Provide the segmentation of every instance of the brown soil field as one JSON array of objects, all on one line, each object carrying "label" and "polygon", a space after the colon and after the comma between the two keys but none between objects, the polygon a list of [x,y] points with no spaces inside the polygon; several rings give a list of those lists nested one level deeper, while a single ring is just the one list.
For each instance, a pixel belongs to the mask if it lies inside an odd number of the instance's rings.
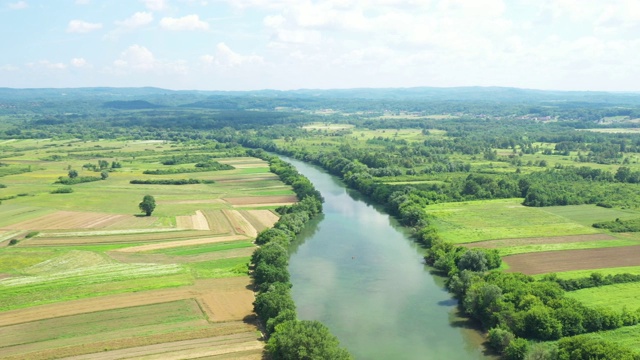
[{"label": "brown soil field", "polygon": [[572,243],[579,242],[606,240],[615,240],[616,238],[607,234],[591,234],[587,235],[572,235],[568,236],[546,237],[522,238],[503,239],[497,240],[492,240],[470,243],[460,244],[460,246],[471,248],[502,248],[506,247],[527,245],[544,244]]},{"label": "brown soil field", "polygon": [[194,231],[172,231],[149,233],[135,233],[129,234],[107,235],[77,236],[53,236],[49,237],[45,236],[40,236],[21,241],[17,246],[51,246],[72,245],[95,244],[130,243],[151,242],[156,242],[183,239],[192,239],[205,236],[214,236],[218,234],[210,231]]},{"label": "brown soil field", "polygon": [[203,212],[208,222],[211,231],[221,234],[229,234],[233,233],[231,225],[226,217],[221,210],[204,210]]},{"label": "brown soil field", "polygon": [[262,206],[274,204],[282,204],[289,205],[297,202],[298,200],[295,195],[283,195],[279,196],[267,196],[247,197],[225,198],[224,200],[232,205],[237,206]]},{"label": "brown soil field", "polygon": [[173,241],[158,243],[137,246],[116,250],[119,252],[129,253],[134,252],[139,252],[162,249],[179,247],[184,246],[188,246],[208,244],[212,243],[232,241],[237,240],[247,240],[248,238],[243,235],[234,235],[230,236],[212,237],[186,240]]},{"label": "brown soil field", "polygon": [[[215,279],[200,279],[195,281],[194,285],[175,288],[155,290],[134,293],[120,294],[69,301],[2,312],[0,314],[0,326],[5,326],[40,320],[86,313],[102,310],[106,310],[145,305],[195,298],[196,299],[210,294],[237,293],[245,290],[250,291],[251,279],[245,276]],[[252,302],[244,294],[238,301],[250,303],[242,305],[247,309],[252,309]],[[252,314],[251,310],[243,316],[248,316]],[[216,318],[214,314],[209,318]],[[243,320],[243,317],[236,320]]]},{"label": "brown soil field", "polygon": [[253,290],[245,288],[237,291],[221,292],[209,292],[197,297],[197,301],[201,306],[202,310],[208,315],[210,321],[219,322],[237,320],[241,320],[253,312],[253,302],[255,298]]},{"label": "brown soil field", "polygon": [[622,247],[556,251],[519,254],[504,257],[503,259],[509,266],[508,272],[520,272],[530,275],[566,271],[596,269],[614,267],[636,266],[640,265],[640,246],[628,246]]},{"label": "brown soil field", "polygon": [[176,224],[178,228],[186,229],[201,230],[210,230],[209,225],[205,216],[201,210],[197,210],[194,215],[186,216],[176,216]]},{"label": "brown soil field", "polygon": [[241,234],[253,238],[257,237],[257,231],[251,224],[251,223],[244,218],[241,213],[236,210],[230,210],[224,209],[222,211],[229,221],[232,227],[236,234]]},{"label": "brown soil field", "polygon": [[239,213],[255,228],[258,233],[262,231],[272,227],[279,220],[279,216],[273,212],[269,210],[240,210]]},{"label": "brown soil field", "polygon": [[128,253],[116,251],[109,252],[108,255],[112,258],[123,263],[148,263],[165,264],[188,263],[200,262],[239,257],[247,257],[252,255],[256,248],[254,246],[245,248],[217,251],[209,253],[189,256],[174,256],[162,254],[136,253]]},{"label": "brown soil field", "polygon": [[[139,219],[132,215],[123,215],[85,212],[57,211],[56,212],[33,219],[21,222],[4,227],[4,229],[17,230],[26,229],[33,230],[68,229],[84,229],[91,228],[98,229],[113,226],[120,222],[129,222]],[[139,226],[142,222],[133,221],[137,227],[145,227]]]}]

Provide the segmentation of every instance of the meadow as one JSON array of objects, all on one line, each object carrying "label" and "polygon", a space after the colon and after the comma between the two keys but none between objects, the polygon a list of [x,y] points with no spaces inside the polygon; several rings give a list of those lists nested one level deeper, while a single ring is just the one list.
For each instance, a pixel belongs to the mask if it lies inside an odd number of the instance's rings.
[{"label": "meadow", "polygon": [[[211,341],[219,341],[217,355],[234,354],[256,359],[261,357],[262,347],[252,313],[253,294],[248,273],[249,256],[256,247],[252,242],[258,232],[272,226],[279,216],[272,210],[296,199],[291,187],[282,183],[269,169],[268,164],[260,159],[240,156],[245,151],[240,148],[211,148],[154,141],[16,140],[2,143],[7,155],[2,158],[3,168],[31,170],[0,173],[0,197],[4,199],[0,207],[0,330],[3,337],[0,347],[4,357],[33,359],[75,355],[158,344],[161,354],[176,346],[196,353],[210,347]],[[164,166],[163,161],[184,157],[195,159],[207,157],[233,168],[227,170],[161,175],[144,174],[144,170],[193,168],[196,161]],[[58,177],[67,177],[71,169],[80,176],[100,176],[101,171],[107,172],[104,180],[71,185],[72,193],[56,194]],[[198,185],[129,184],[132,179],[191,179],[202,180]],[[147,193],[155,197],[156,207],[151,216],[142,215],[137,205]],[[51,329],[34,336],[25,336],[33,327]]]}]

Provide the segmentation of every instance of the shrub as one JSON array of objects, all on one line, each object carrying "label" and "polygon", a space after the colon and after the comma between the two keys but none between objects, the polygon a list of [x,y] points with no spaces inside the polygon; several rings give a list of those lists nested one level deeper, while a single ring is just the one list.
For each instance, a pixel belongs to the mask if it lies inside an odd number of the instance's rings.
[{"label": "shrub", "polygon": [[62,188],[58,188],[51,191],[51,194],[58,194],[73,193],[74,190],[72,188],[68,187],[60,187]]}]

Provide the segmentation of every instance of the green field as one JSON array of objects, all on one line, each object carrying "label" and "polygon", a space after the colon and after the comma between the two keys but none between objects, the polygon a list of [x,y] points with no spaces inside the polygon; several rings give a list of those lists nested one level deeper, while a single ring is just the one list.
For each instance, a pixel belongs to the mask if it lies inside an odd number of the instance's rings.
[{"label": "green field", "polygon": [[640,339],[640,325],[636,325],[634,326],[629,326],[620,328],[615,330],[603,331],[594,334],[588,335],[594,338],[607,340],[615,342],[623,346],[627,347],[636,351],[636,352],[640,352],[640,341],[637,340]]},{"label": "green field", "polygon": [[621,310],[625,307],[630,310],[634,310],[640,306],[640,286],[636,283],[626,283],[624,284],[617,284],[579,290],[566,293],[568,296],[576,299],[588,306],[597,306],[608,307],[617,310]]},{"label": "green field", "polygon": [[[558,278],[563,279],[572,279],[589,277],[594,273],[598,273],[604,276],[608,275],[625,274],[627,273],[636,275],[640,273],[640,266],[632,266],[630,267],[607,268],[605,269],[583,270],[561,272],[555,273]],[[541,274],[539,275],[534,275],[535,278],[541,278],[547,274]]]},{"label": "green field", "polygon": [[[502,199],[496,200],[476,201],[438,204],[428,206],[426,211],[435,218],[435,224],[442,238],[455,243],[466,243],[497,239],[562,236],[601,233],[601,231],[580,223],[566,216],[566,213],[582,213],[582,206],[567,206],[562,209],[554,208],[542,208],[526,207],[521,205],[521,199]],[[608,217],[617,210],[586,206],[594,218]],[[565,212],[561,215],[561,210]]]}]

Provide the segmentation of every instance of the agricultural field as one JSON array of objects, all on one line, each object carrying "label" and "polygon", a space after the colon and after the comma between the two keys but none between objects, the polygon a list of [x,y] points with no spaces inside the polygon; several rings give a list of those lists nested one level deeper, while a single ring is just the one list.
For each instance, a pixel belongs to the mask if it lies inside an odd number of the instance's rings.
[{"label": "agricultural field", "polygon": [[636,218],[640,216],[640,212],[635,210],[606,208],[589,205],[539,207],[526,207],[521,205],[522,199],[500,199],[438,204],[427,206],[427,213],[434,217],[435,225],[443,239],[471,248],[497,249],[502,257],[509,271],[515,271],[533,275],[553,272],[561,274],[566,271],[585,271],[592,272],[596,269],[602,269],[635,266],[639,265],[640,239],[636,234],[611,233],[591,226],[594,222]]},{"label": "agricultural field", "polygon": [[[249,258],[256,248],[252,241],[259,232],[272,226],[279,218],[274,208],[298,201],[291,187],[282,183],[263,160],[244,156],[241,148],[206,148],[161,141],[128,141],[19,140],[2,143],[12,156],[2,158],[3,168],[22,168],[26,171],[1,177],[0,238],[0,351],[5,359],[43,359],[75,356],[79,359],[111,359],[124,357],[227,357],[241,359],[261,359],[263,345],[253,312],[254,295],[248,273]],[[131,184],[131,180],[195,179],[200,181],[185,185]],[[95,181],[66,185],[56,183],[60,177],[67,178],[72,169],[81,177],[104,177]],[[155,197],[156,207],[150,216],[144,216],[137,207],[147,193]],[[204,161],[212,161],[232,166],[223,170],[202,171],[193,165]],[[165,171],[164,175],[144,174],[156,170]],[[69,187],[71,192],[61,193],[54,190]]]},{"label": "agricultural field", "polygon": [[568,296],[574,298],[591,307],[606,307],[617,310],[621,310],[626,307],[629,310],[635,310],[640,302],[640,286],[636,283],[626,283],[622,284],[616,284],[584,289],[568,292]]}]

